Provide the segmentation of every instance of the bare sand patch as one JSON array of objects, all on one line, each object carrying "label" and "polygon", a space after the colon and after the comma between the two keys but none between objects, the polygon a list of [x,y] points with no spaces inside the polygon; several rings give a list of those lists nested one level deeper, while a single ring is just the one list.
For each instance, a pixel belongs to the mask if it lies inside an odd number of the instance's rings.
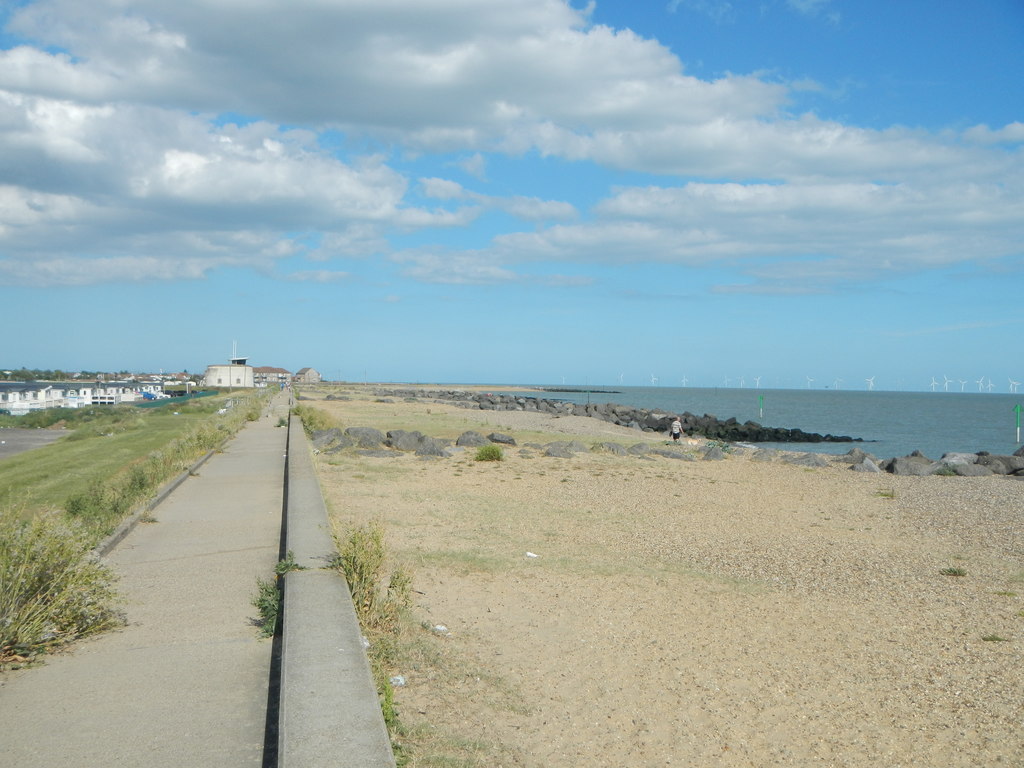
[{"label": "bare sand patch", "polygon": [[[415,734],[435,734],[462,763],[440,763],[414,751],[412,765],[621,766],[706,765],[979,766],[1024,764],[1024,493],[1024,483],[1004,478],[899,477],[853,473],[839,466],[814,470],[732,454],[717,463],[580,452],[572,459],[545,458],[538,449],[515,447],[502,462],[476,462],[470,451],[450,459],[368,458],[349,451],[317,458],[322,487],[340,526],[373,519],[383,521],[393,557],[413,570],[416,621],[447,632],[420,631],[396,698],[402,720]],[[453,436],[463,429],[500,427],[524,443],[539,437],[662,443],[664,439],[584,418],[467,410],[424,404],[317,401],[344,426],[417,429],[433,436]],[[942,575],[946,568],[959,568],[965,576]]]}]

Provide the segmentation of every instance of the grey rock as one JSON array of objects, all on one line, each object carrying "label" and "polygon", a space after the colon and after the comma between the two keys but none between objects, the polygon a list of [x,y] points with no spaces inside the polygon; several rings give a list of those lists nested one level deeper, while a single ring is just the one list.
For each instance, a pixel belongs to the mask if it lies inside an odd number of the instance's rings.
[{"label": "grey rock", "polygon": [[989,476],[994,474],[993,470],[989,467],[977,464],[954,464],[946,466],[950,466],[957,476],[970,477],[974,477]]},{"label": "grey rock", "polygon": [[610,453],[614,455],[622,456],[627,455],[626,449],[620,444],[612,442],[603,442],[594,446],[593,451],[602,451]]},{"label": "grey rock", "polygon": [[815,468],[820,468],[829,466],[829,461],[820,454],[810,453],[805,453],[800,455],[786,458],[783,461],[794,465]]},{"label": "grey rock", "polygon": [[568,443],[562,442],[556,442],[547,445],[544,450],[544,455],[549,457],[566,458],[571,458],[576,454],[568,448]]},{"label": "grey rock", "polygon": [[392,430],[387,432],[387,439],[386,444],[394,449],[404,451],[416,451],[424,438],[423,434],[417,431]]},{"label": "grey rock", "polygon": [[758,449],[752,454],[751,459],[752,461],[769,462],[774,460],[780,456],[779,451],[772,449]]},{"label": "grey rock", "polygon": [[936,462],[933,462],[922,456],[912,456],[893,458],[887,467],[887,471],[897,475],[918,476],[927,476],[933,474],[942,466]]},{"label": "grey rock", "polygon": [[456,439],[456,445],[467,447],[481,447],[490,444],[490,441],[480,433],[473,431],[466,431]]},{"label": "grey rock", "polygon": [[725,460],[725,453],[719,445],[712,445],[703,452],[703,461],[710,461]]},{"label": "grey rock", "polygon": [[693,454],[667,448],[653,448],[651,454],[671,459],[687,461],[695,461],[696,459]]},{"label": "grey rock", "polygon": [[517,444],[514,438],[508,435],[501,433],[490,433],[487,437],[491,442],[505,445],[516,446]]},{"label": "grey rock", "polygon": [[358,454],[362,456],[376,458],[396,458],[401,456],[402,454],[397,451],[380,449],[374,450],[367,449],[365,450],[359,450]]},{"label": "grey rock", "polygon": [[650,453],[650,447],[644,443],[638,443],[631,446],[627,449],[627,453],[631,455],[637,455],[641,456]]},{"label": "grey rock", "polygon": [[865,457],[861,462],[851,465],[850,469],[857,472],[872,473],[882,473],[882,470],[871,458]]},{"label": "grey rock", "polygon": [[423,437],[420,441],[416,449],[416,455],[420,456],[449,457],[453,454],[450,449],[448,441],[440,439],[428,437]]},{"label": "grey rock", "polygon": [[366,427],[350,427],[345,430],[345,434],[354,440],[359,447],[365,449],[373,449],[378,448],[385,443],[386,438],[383,432],[374,428]]}]

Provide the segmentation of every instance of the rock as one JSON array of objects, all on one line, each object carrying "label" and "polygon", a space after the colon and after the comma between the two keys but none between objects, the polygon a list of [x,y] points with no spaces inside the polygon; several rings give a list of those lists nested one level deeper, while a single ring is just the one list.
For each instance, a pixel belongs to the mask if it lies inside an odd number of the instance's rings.
[{"label": "rock", "polygon": [[312,435],[311,443],[314,448],[322,450],[335,444],[344,438],[344,434],[340,428],[332,428],[331,429],[314,431]]},{"label": "rock", "polygon": [[971,464],[976,464],[978,460],[978,455],[974,453],[950,452],[943,455],[941,459],[942,463],[950,465],[958,464],[962,465]]},{"label": "rock", "polygon": [[854,464],[859,464],[869,458],[874,464],[875,457],[859,448],[853,448],[845,454],[837,458],[838,461]]},{"label": "rock", "polygon": [[725,453],[720,446],[716,444],[709,447],[703,452],[703,461],[710,461],[725,460]]},{"label": "rock", "polygon": [[757,449],[751,456],[751,461],[769,462],[775,460],[780,455],[779,451],[771,449]]},{"label": "rock", "polygon": [[424,437],[419,431],[392,430],[387,432],[386,446],[387,445],[397,450],[406,451],[416,451]]},{"label": "rock", "polygon": [[783,458],[788,463],[805,467],[820,468],[829,466],[829,461],[820,454],[812,453],[805,453],[800,455],[791,457]]},{"label": "rock", "polygon": [[644,443],[638,443],[631,446],[627,449],[627,453],[631,455],[643,456],[650,452],[650,447]]},{"label": "rock", "polygon": [[544,447],[544,455],[549,457],[566,458],[571,458],[575,455],[574,452],[569,449],[569,444],[565,442],[553,442]]},{"label": "rock", "polygon": [[490,444],[490,441],[480,433],[473,431],[466,431],[456,441],[456,446],[471,447],[481,447]]},{"label": "rock", "polygon": [[367,457],[380,458],[396,458],[402,455],[401,453],[397,451],[380,449],[376,450],[371,450],[362,450],[358,451],[359,455]]},{"label": "rock", "polygon": [[449,457],[453,455],[449,447],[449,442],[446,440],[428,437],[423,437],[419,442],[415,450],[416,456]]},{"label": "rock", "polygon": [[517,444],[514,438],[508,435],[501,433],[490,433],[487,437],[491,442],[505,445],[516,446]]},{"label": "rock", "polygon": [[671,459],[687,461],[694,461],[697,459],[693,454],[667,448],[655,448],[651,450],[651,454]]},{"label": "rock", "polygon": [[622,456],[627,455],[626,449],[620,444],[612,442],[603,442],[594,446],[593,451],[604,451],[615,455]]},{"label": "rock", "polygon": [[880,468],[871,458],[865,457],[861,462],[851,465],[850,469],[857,472],[874,473],[883,473]]},{"label": "rock", "polygon": [[920,476],[926,476],[934,474],[941,466],[937,462],[933,462],[920,454],[916,456],[912,454],[910,456],[891,459],[885,469],[889,472],[897,475]]},{"label": "rock", "polygon": [[378,448],[385,443],[386,438],[383,432],[374,428],[366,427],[350,427],[344,431],[346,435],[354,440],[359,447],[365,449],[373,449]]},{"label": "rock", "polygon": [[986,466],[975,464],[950,464],[945,466],[950,467],[957,476],[972,477],[988,476],[994,474],[992,469]]}]

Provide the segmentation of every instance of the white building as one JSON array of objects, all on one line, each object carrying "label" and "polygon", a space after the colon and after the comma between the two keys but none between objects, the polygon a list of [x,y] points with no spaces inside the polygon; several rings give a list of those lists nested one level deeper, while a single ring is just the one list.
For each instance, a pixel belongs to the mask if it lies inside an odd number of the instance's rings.
[{"label": "white building", "polygon": [[228,364],[215,364],[207,367],[203,382],[204,386],[223,388],[251,388],[255,387],[254,369],[247,364],[247,357],[233,357]]}]

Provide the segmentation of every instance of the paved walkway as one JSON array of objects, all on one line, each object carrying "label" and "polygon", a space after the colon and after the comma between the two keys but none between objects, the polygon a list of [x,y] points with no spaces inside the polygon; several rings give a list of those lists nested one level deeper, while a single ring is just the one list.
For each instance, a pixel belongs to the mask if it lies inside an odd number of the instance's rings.
[{"label": "paved walkway", "polygon": [[128,623],[124,629],[80,643],[71,653],[50,657],[42,667],[7,674],[0,686],[0,764],[14,768],[142,766],[146,768],[223,768],[262,766],[272,641],[260,639],[251,621],[257,577],[269,578],[279,555],[286,429],[274,426],[288,410],[286,393],[274,397],[271,415],[249,425],[154,511],[156,524],[139,524],[106,559],[120,575]]}]

